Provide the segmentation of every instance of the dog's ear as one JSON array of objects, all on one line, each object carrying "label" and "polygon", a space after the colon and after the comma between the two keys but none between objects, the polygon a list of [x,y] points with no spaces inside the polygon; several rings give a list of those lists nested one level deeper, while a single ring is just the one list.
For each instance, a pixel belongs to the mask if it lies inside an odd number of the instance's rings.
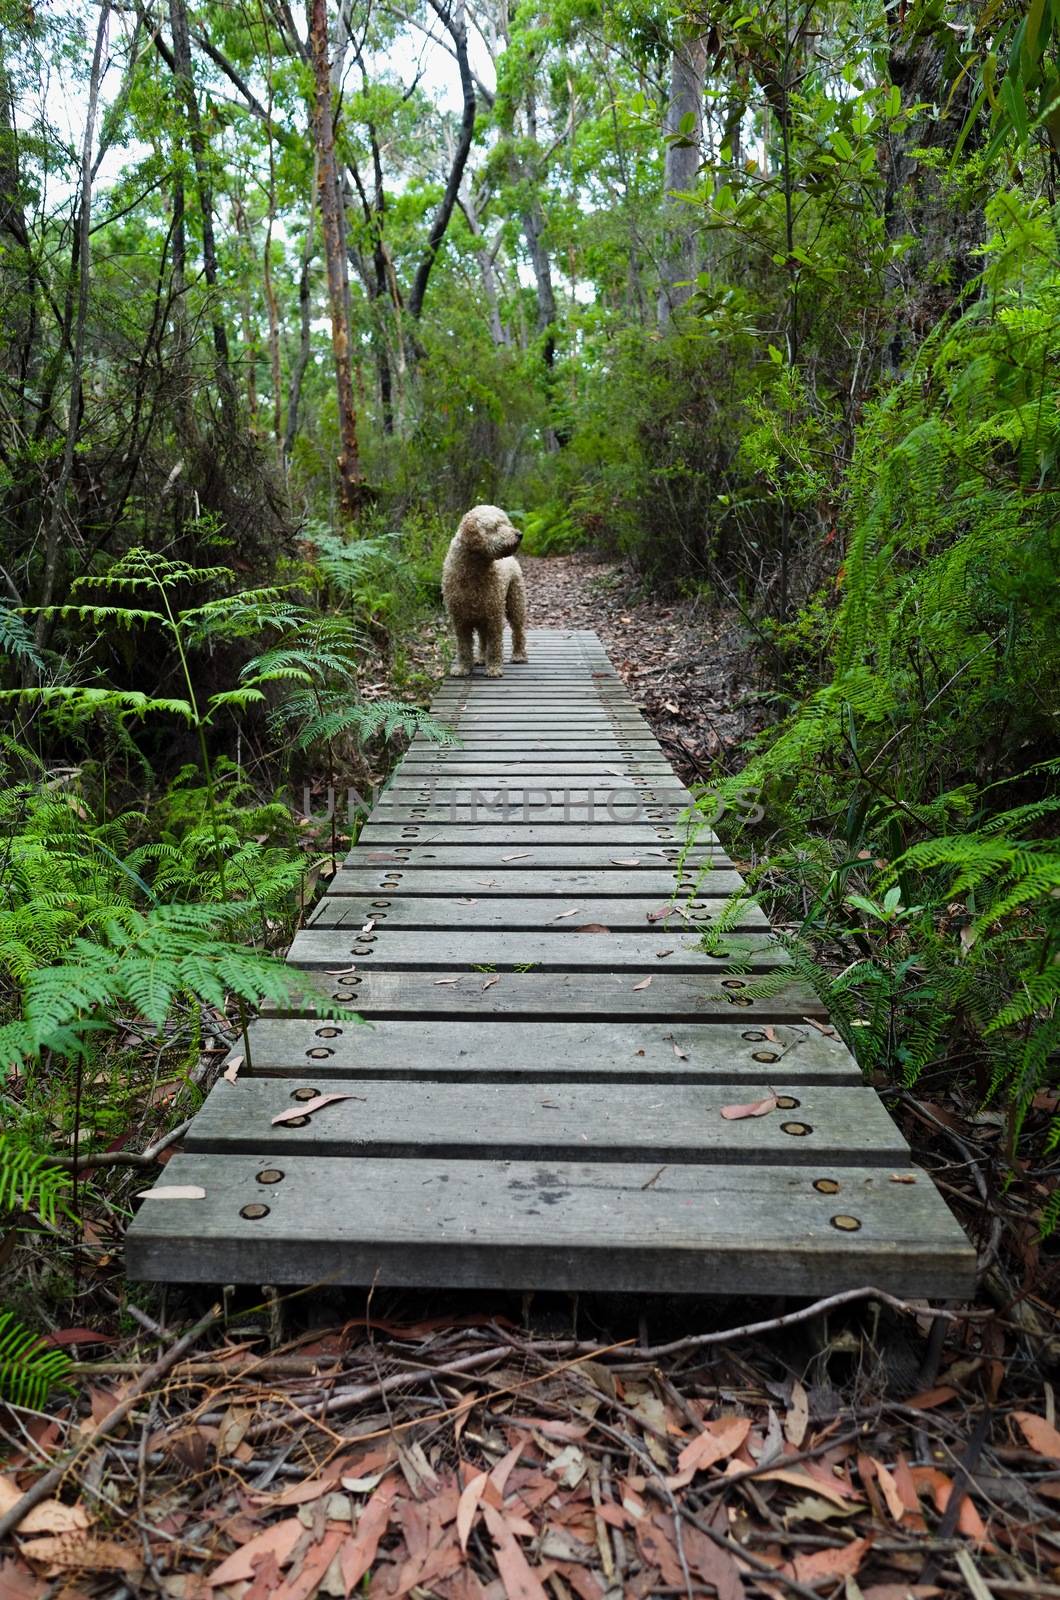
[{"label": "dog's ear", "polygon": [[473,551],[483,548],[486,538],[486,532],[481,514],[484,508],[477,506],[470,509],[461,520],[456,534],[466,549]]}]

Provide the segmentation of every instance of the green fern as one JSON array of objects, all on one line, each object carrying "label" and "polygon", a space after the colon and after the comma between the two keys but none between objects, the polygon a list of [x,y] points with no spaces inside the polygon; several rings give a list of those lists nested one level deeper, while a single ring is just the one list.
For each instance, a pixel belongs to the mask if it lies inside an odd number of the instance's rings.
[{"label": "green fern", "polygon": [[70,1178],[64,1171],[48,1165],[46,1158],[19,1144],[9,1134],[0,1134],[0,1212],[27,1212],[36,1214],[49,1224],[54,1225],[60,1213],[65,1211],[65,1201],[71,1187]]},{"label": "green fern", "polygon": [[41,1410],[50,1391],[57,1387],[69,1387],[70,1358],[63,1350],[49,1347],[38,1334],[28,1329],[9,1311],[0,1310],[0,1397],[11,1405]]}]

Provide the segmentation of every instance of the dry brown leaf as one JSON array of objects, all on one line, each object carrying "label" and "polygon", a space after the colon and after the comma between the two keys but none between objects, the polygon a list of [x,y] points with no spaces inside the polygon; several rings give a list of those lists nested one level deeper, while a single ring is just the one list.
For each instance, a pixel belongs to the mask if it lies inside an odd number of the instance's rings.
[{"label": "dry brown leaf", "polygon": [[21,1544],[21,1552],[25,1559],[54,1571],[75,1570],[85,1571],[137,1573],[142,1569],[143,1559],[136,1549],[111,1540],[79,1532],[73,1532],[32,1539]]},{"label": "dry brown leaf", "polygon": [[917,1182],[916,1176],[912,1174],[891,1174],[888,1180],[892,1183],[906,1185],[911,1185]]},{"label": "dry brown leaf", "polygon": [[640,858],[611,858],[612,863],[617,865],[633,867],[641,864]]},{"label": "dry brown leaf", "polygon": [[703,1432],[683,1448],[678,1457],[678,1475],[667,1480],[669,1488],[681,1487],[690,1482],[695,1473],[707,1469],[718,1462],[731,1456],[746,1440],[751,1428],[751,1420],[746,1417],[730,1416],[706,1422]]},{"label": "dry brown leaf", "polygon": [[489,989],[500,981],[500,974],[494,974],[485,981],[482,986],[482,991],[484,992]]},{"label": "dry brown leaf", "polygon": [[38,1600],[45,1592],[47,1587],[44,1580],[32,1574],[28,1568],[20,1562],[0,1557],[0,1600]]},{"label": "dry brown leaf", "polygon": [[802,1445],[807,1429],[809,1417],[809,1409],[807,1392],[801,1382],[796,1379],[793,1383],[791,1400],[784,1423],[784,1433],[789,1442],[797,1449]]},{"label": "dry brown leaf", "polygon": [[460,981],[458,976],[439,979],[434,981],[435,986],[455,985]]},{"label": "dry brown leaf", "polygon": [[271,1118],[271,1125],[279,1125],[303,1116],[309,1116],[332,1103],[344,1101],[353,1098],[364,1098],[346,1093],[330,1092],[320,1094],[309,1100],[303,1101]]},{"label": "dry brown leaf", "polygon": [[649,975],[641,981],[633,985],[632,990],[637,991],[644,990],[652,984],[652,977]]},{"label": "dry brown leaf", "polygon": [[490,1475],[485,1470],[471,1478],[462,1491],[459,1498],[456,1521],[458,1539],[462,1550],[466,1553],[468,1540],[477,1510]]},{"label": "dry brown leaf", "polygon": [[835,1029],[828,1025],[823,1023],[818,1020],[808,1016],[804,1016],[802,1020],[826,1037],[836,1037]]},{"label": "dry brown leaf", "polygon": [[950,1385],[943,1385],[922,1392],[906,1400],[905,1404],[912,1408],[920,1410],[928,1410],[933,1409],[957,1397],[957,1390]]},{"label": "dry brown leaf", "polygon": [[[80,1504],[69,1506],[55,1499],[49,1499],[34,1507],[24,1516],[19,1524],[19,1534],[57,1534],[87,1530],[89,1523],[88,1514]],[[5,1515],[22,1497],[22,1492],[13,1478],[0,1475],[0,1516]]]},{"label": "dry brown leaf", "polygon": [[795,1575],[800,1582],[811,1583],[824,1578],[855,1576],[872,1543],[871,1538],[858,1538],[841,1547],[820,1551],[805,1555],[797,1555],[794,1560]]},{"label": "dry brown leaf", "polygon": [[1017,1411],[1012,1414],[1030,1448],[1036,1453],[1051,1460],[1060,1461],[1060,1431],[1045,1419],[1031,1412]]},{"label": "dry brown leaf", "polygon": [[349,1530],[346,1525],[334,1525],[328,1526],[321,1539],[307,1550],[298,1570],[291,1573],[285,1583],[274,1591],[274,1600],[306,1600],[317,1591],[332,1562],[347,1538]]},{"label": "dry brown leaf", "polygon": [[680,1046],[672,1035],[667,1037],[672,1046],[674,1056],[679,1060],[690,1060],[689,1053]]},{"label": "dry brown leaf", "polygon": [[777,1481],[798,1489],[833,1500],[844,1507],[861,1498],[856,1492],[847,1487],[837,1480],[833,1483],[820,1480],[796,1469],[773,1468],[759,1475],[759,1481]]},{"label": "dry brown leaf", "polygon": [[531,858],[532,852],[518,852],[504,855],[500,858],[504,862],[508,862],[523,859],[527,859]]},{"label": "dry brown leaf", "polygon": [[223,1079],[231,1083],[235,1083],[240,1069],[244,1062],[244,1056],[240,1054],[230,1058],[222,1075]]},{"label": "dry brown leaf", "polygon": [[576,927],[572,931],[577,933],[588,934],[609,934],[611,930],[607,926],[597,923],[590,923]]},{"label": "dry brown leaf", "polygon": [[872,1458],[878,1484],[889,1512],[895,1523],[900,1523],[906,1511],[906,1507],[894,1476],[886,1466]]},{"label": "dry brown leaf", "polygon": [[561,920],[567,919],[579,913],[584,908],[576,907],[559,914],[550,919],[549,922],[555,922]]},{"label": "dry brown leaf", "polygon": [[231,1554],[204,1578],[209,1587],[217,1587],[241,1581],[248,1581],[254,1577],[254,1562],[269,1552],[279,1566],[283,1566],[290,1558],[297,1542],[307,1529],[296,1515],[271,1525]]},{"label": "dry brown leaf", "polygon": [[483,1514],[496,1551],[497,1568],[508,1600],[549,1600],[546,1590],[531,1568],[524,1553],[501,1512],[488,1505],[483,1505]]},{"label": "dry brown leaf", "polygon": [[777,1096],[772,1094],[767,1097],[752,1103],[729,1105],[721,1108],[720,1116],[726,1120],[738,1120],[763,1116],[777,1108]]},{"label": "dry brown leaf", "polygon": [[346,1592],[348,1596],[375,1561],[379,1544],[388,1528],[396,1486],[385,1482],[371,1496],[359,1518],[355,1535],[348,1538],[340,1549],[340,1565]]}]

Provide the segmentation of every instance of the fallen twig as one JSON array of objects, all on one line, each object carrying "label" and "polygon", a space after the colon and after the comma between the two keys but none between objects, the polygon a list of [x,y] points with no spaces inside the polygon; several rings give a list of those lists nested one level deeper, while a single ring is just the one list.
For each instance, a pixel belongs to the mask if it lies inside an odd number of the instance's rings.
[{"label": "fallen twig", "polygon": [[0,1541],[12,1533],[33,1508],[49,1497],[62,1483],[67,1474],[127,1417],[139,1399],[161,1378],[167,1374],[180,1358],[222,1315],[222,1306],[216,1305],[135,1381],[129,1393],[92,1431],[71,1453],[63,1464],[44,1473],[0,1519]]}]

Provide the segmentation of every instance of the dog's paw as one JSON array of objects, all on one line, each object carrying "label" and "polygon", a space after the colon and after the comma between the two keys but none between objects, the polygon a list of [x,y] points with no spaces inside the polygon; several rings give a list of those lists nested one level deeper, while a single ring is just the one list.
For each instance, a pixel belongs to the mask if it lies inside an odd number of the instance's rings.
[{"label": "dog's paw", "polygon": [[501,667],[497,666],[487,666],[485,676],[489,678],[494,678],[498,679],[503,677],[503,671]]},{"label": "dog's paw", "polygon": [[528,662],[528,657],[525,651],[518,653],[513,653],[510,658],[512,663],[522,663],[524,664]]},{"label": "dog's paw", "polygon": [[471,677],[471,669],[466,667],[455,666],[450,669],[450,676],[461,678]]}]

